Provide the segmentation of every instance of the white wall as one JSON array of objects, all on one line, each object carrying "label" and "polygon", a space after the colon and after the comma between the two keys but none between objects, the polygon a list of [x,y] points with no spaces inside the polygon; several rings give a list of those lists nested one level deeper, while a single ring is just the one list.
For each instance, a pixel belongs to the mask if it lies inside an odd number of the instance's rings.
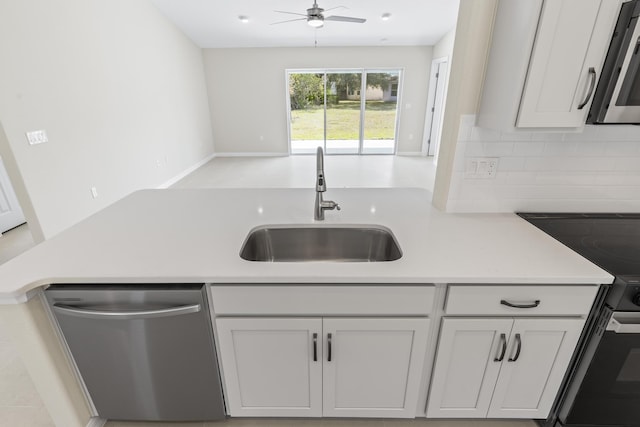
[{"label": "white wall", "polygon": [[[586,125],[582,133],[562,133],[502,132],[474,126],[475,115],[465,115],[461,120],[448,210],[458,212],[504,212],[527,211],[590,212],[640,212],[640,128],[636,126],[600,126]],[[464,175],[465,162],[470,157],[486,157],[499,158],[496,179],[466,179]]]},{"label": "white wall", "polygon": [[398,141],[398,152],[416,154],[421,150],[430,64],[432,56],[432,46],[413,47],[295,48],[217,49],[205,49],[204,54],[211,110],[211,117],[216,153],[222,155],[226,153],[265,153],[286,155],[288,151],[285,76],[285,69],[312,68],[358,68],[395,67],[404,69],[404,79],[400,110],[400,121]]},{"label": "white wall", "polygon": [[434,45],[433,50],[433,58],[435,59],[445,57],[450,57],[449,62],[451,62],[451,57],[453,53],[454,44],[456,31],[455,27],[447,33]]},{"label": "white wall", "polygon": [[[0,155],[10,151],[14,164],[7,165],[21,200],[32,204],[33,212],[26,217],[32,228],[41,229],[41,237],[49,237],[129,193],[142,187],[155,187],[211,154],[213,146],[201,51],[169,22],[146,0],[22,0],[0,2],[0,118],[9,144],[0,148]],[[24,132],[45,128],[49,137],[50,143],[33,146],[27,144]],[[100,197],[92,199],[90,189],[94,185]]]}]

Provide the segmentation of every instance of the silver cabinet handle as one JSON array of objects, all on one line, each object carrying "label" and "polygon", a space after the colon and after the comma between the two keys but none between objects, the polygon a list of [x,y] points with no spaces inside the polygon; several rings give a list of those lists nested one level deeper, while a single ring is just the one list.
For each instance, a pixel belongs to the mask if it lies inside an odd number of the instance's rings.
[{"label": "silver cabinet handle", "polygon": [[523,304],[513,303],[506,300],[502,300],[501,299],[500,304],[510,307],[515,308],[524,308],[522,309],[531,308],[535,308],[539,306],[541,301],[540,300],[536,300],[532,303],[528,304]]},{"label": "silver cabinet handle", "polygon": [[56,303],[53,306],[54,311],[63,314],[80,317],[87,318],[114,319],[122,320],[135,319],[145,319],[175,316],[199,312],[201,308],[200,304],[188,305],[155,310],[123,311],[110,311],[86,309]]},{"label": "silver cabinet handle", "polygon": [[583,102],[578,106],[578,110],[580,110],[584,108],[590,100],[594,90],[596,82],[596,72],[594,68],[590,67],[588,71],[590,78],[590,82],[588,92]]},{"label": "silver cabinet handle", "polygon": [[502,333],[501,335],[500,333],[501,352],[499,356],[495,358],[494,357],[494,362],[501,362],[504,358],[506,351],[507,344],[506,339],[506,334]]},{"label": "silver cabinet handle", "polygon": [[522,345],[521,336],[518,332],[515,336],[516,346],[517,344],[516,354],[508,359],[508,362],[513,362],[517,361],[520,355]]}]

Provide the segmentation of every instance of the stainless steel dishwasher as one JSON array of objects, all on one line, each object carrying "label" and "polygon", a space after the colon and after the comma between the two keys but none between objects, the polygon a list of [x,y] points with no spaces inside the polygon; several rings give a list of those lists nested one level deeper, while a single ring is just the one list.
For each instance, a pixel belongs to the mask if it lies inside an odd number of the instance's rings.
[{"label": "stainless steel dishwasher", "polygon": [[217,361],[205,290],[203,285],[52,285],[44,292],[100,418],[118,420],[179,421],[224,419],[225,413]]}]

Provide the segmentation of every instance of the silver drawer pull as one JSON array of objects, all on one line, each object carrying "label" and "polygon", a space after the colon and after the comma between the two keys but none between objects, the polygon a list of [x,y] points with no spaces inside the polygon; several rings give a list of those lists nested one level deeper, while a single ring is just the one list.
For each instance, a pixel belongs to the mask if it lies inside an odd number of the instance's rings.
[{"label": "silver drawer pull", "polygon": [[540,300],[536,300],[532,303],[527,303],[523,304],[513,303],[503,299],[503,300],[500,301],[500,304],[510,307],[515,308],[521,308],[525,309],[530,308],[535,308],[539,306],[541,301]]}]

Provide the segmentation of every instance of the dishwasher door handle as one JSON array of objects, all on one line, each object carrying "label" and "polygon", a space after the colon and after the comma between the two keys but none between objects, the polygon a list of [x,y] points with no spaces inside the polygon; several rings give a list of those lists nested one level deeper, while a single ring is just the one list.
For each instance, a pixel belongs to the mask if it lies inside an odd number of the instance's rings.
[{"label": "dishwasher door handle", "polygon": [[137,319],[145,319],[166,317],[170,317],[187,314],[196,313],[201,310],[200,304],[187,305],[154,310],[124,311],[109,311],[88,309],[65,305],[57,303],[53,305],[53,310],[59,313],[83,318],[124,320]]}]

